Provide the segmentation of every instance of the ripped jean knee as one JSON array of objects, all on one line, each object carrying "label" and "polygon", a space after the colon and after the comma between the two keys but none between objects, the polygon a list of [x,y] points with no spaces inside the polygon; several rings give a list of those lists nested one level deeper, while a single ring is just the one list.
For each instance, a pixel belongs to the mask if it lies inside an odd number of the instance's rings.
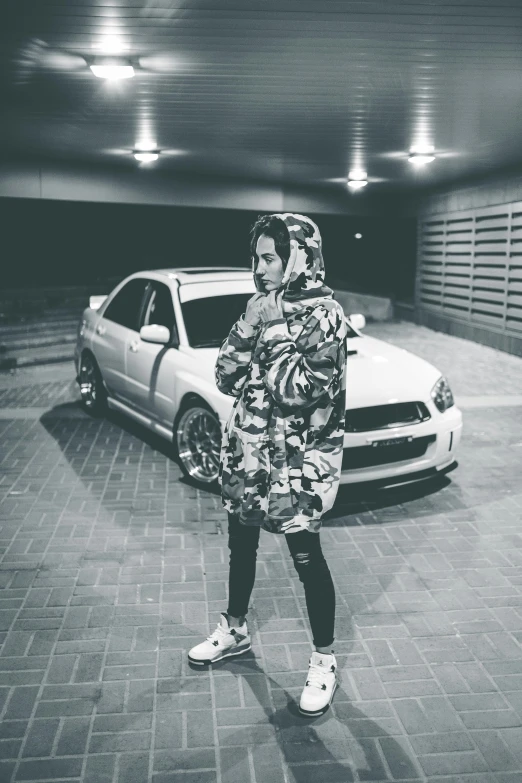
[{"label": "ripped jean knee", "polygon": [[306,551],[307,552],[296,552],[293,556],[294,564],[300,580],[303,583],[309,579],[317,579],[329,572],[328,566],[322,552],[319,553]]}]

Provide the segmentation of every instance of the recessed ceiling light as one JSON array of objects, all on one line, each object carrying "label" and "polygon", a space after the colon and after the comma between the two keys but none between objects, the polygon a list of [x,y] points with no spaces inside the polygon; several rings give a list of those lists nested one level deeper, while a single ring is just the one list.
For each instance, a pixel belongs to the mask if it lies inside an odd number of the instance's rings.
[{"label": "recessed ceiling light", "polygon": [[99,43],[93,45],[93,48],[97,49],[106,54],[114,55],[121,54],[127,48],[119,36],[105,33],[102,36]]},{"label": "recessed ceiling light", "polygon": [[426,143],[421,142],[410,147],[410,154],[431,154],[435,151],[433,145]]},{"label": "recessed ceiling light", "polygon": [[436,156],[428,154],[420,154],[416,153],[409,156],[408,161],[416,165],[420,165],[421,166],[434,161]]},{"label": "recessed ceiling light", "polygon": [[357,233],[354,235],[356,239],[360,239],[362,238],[362,234],[361,233]]},{"label": "recessed ceiling light", "polygon": [[349,172],[349,179],[352,180],[365,180],[367,176],[367,175],[366,171],[359,169],[354,169]]},{"label": "recessed ceiling light", "polygon": [[134,150],[136,152],[156,152],[158,147],[156,142],[146,141],[136,143]]},{"label": "recessed ceiling light", "polygon": [[111,80],[117,80],[130,78],[135,75],[133,66],[127,61],[111,58],[98,58],[89,66],[92,72],[96,77]]},{"label": "recessed ceiling light", "polygon": [[367,185],[367,175],[366,171],[360,169],[356,169],[349,172],[348,182],[348,186],[353,189],[359,189]]},{"label": "recessed ceiling light", "polygon": [[143,151],[135,150],[133,153],[135,160],[144,163],[148,163],[153,162],[157,160],[159,156],[159,150],[151,151]]}]

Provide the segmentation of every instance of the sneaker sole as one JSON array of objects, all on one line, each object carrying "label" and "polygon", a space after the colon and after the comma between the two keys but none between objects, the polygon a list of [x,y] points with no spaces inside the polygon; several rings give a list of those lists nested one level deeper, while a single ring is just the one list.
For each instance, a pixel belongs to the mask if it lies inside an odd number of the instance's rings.
[{"label": "sneaker sole", "polygon": [[314,717],[319,716],[325,713],[330,707],[336,690],[338,685],[336,681],[329,701],[325,706],[325,707],[320,710],[316,711],[309,711],[302,709],[299,705],[299,710],[302,715],[309,717]]},{"label": "sneaker sole", "polygon": [[188,657],[189,662],[198,665],[207,665],[221,661],[225,658],[240,655],[252,649],[250,643],[248,646],[234,651],[227,652],[220,657],[215,659],[197,660],[190,657],[190,654]]}]

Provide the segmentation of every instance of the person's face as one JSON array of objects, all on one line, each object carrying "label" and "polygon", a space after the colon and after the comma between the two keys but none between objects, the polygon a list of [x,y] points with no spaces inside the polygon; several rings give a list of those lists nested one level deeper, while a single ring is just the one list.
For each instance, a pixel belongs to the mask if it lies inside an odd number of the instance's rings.
[{"label": "person's face", "polygon": [[256,249],[256,253],[258,260],[257,269],[257,273],[262,281],[266,291],[269,292],[278,288],[282,281],[284,273],[284,266],[283,261],[277,253],[275,249],[274,239],[265,235],[260,235],[257,242]]}]

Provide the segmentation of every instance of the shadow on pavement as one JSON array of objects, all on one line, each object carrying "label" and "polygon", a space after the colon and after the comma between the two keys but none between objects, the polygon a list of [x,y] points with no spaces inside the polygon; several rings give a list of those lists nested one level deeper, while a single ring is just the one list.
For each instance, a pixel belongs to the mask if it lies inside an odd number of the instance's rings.
[{"label": "shadow on pavement", "polygon": [[[115,425],[128,434],[134,437],[178,465],[177,459],[175,458],[173,446],[164,438],[116,410],[111,410],[102,418],[96,418],[85,412],[80,401],[73,401],[57,405],[48,411],[40,418],[40,422],[47,430],[51,434],[57,419],[79,419],[88,422],[97,422],[101,424],[105,421]],[[198,484],[184,477],[180,471],[179,482],[196,489],[201,489]],[[219,486],[211,485],[204,490],[214,495],[219,495]]]},{"label": "shadow on pavement", "polygon": [[[295,672],[296,695],[278,681],[278,674],[268,675],[257,662],[254,650],[239,657],[222,661],[210,666],[197,666],[187,662],[187,670],[192,676],[163,681],[162,694],[182,695],[185,687],[187,693],[194,692],[189,682],[200,677],[212,676],[215,680],[232,677],[250,690],[267,718],[242,727],[231,726],[224,743],[219,744],[220,749],[237,749],[237,763],[232,763],[229,756],[221,756],[221,774],[229,779],[235,766],[242,764],[242,751],[247,747],[258,748],[262,746],[270,748],[275,740],[282,753],[282,759],[270,758],[271,766],[277,766],[282,762],[290,767],[291,781],[310,781],[311,764],[319,762],[326,767],[318,768],[313,779],[330,783],[348,783],[355,780],[389,780],[389,775],[377,746],[379,742],[394,779],[421,781],[422,772],[397,739],[382,728],[377,721],[370,718],[360,708],[355,706],[339,681],[331,708],[323,715],[314,719],[302,716],[298,709],[298,702],[305,679],[305,672]],[[204,637],[194,638],[194,632],[179,624],[176,628],[181,635],[187,634],[187,650]],[[251,633],[257,629],[255,607],[249,609]],[[169,721],[169,710],[157,710],[156,720]],[[268,725],[273,727],[273,734],[267,735],[262,729]],[[285,679],[294,673],[282,672],[281,679]],[[199,767],[197,761],[193,759],[193,768]],[[233,703],[228,705],[232,708],[240,706]],[[332,750],[334,746],[337,752],[337,758]],[[272,686],[266,689],[262,683]]]},{"label": "shadow on pavement", "polygon": [[[418,767],[396,738],[352,703],[340,680],[331,709],[320,718],[306,718],[299,713],[296,701],[304,684],[305,671],[282,671],[280,678],[286,685],[278,682],[278,674],[267,674],[259,665],[253,653],[249,651],[241,660],[227,661],[214,665],[212,677],[229,676],[243,679],[264,711],[265,718],[251,727],[234,728],[222,747],[263,745],[263,734],[256,740],[255,734],[268,724],[274,728],[275,739],[282,751],[282,759],[274,759],[274,765],[289,764],[294,781],[309,780],[311,769],[307,762],[328,765],[317,769],[317,780],[340,781],[386,779],[388,775],[378,748],[380,742],[387,762],[393,766],[392,776],[401,779],[421,779]],[[116,425],[169,459],[171,455],[169,443],[122,416],[112,413],[107,420],[94,420],[82,412],[75,403],[66,403],[41,416],[41,424],[59,445],[71,468],[77,475],[85,461],[79,460],[76,443],[108,426]],[[390,573],[380,577],[378,591],[371,593],[363,592],[356,613],[351,613],[343,598],[335,618],[342,623],[338,653],[339,675],[349,667],[341,663],[355,639],[353,615],[367,612],[386,589],[387,584],[395,577]],[[169,603],[158,603],[158,631],[173,637],[174,646],[160,648],[181,650],[184,657],[190,647],[206,635],[206,625],[195,623],[192,629],[169,617]],[[138,551],[123,544],[111,553],[111,558],[119,563],[119,567],[136,565],[142,554],[149,563],[174,551],[172,543],[148,543],[143,538],[143,550]],[[193,693],[192,684],[194,677],[177,677],[160,679],[163,695],[168,684],[172,694]],[[368,501],[342,500],[335,513],[344,513],[347,503],[352,514],[354,508],[368,508]],[[129,532],[138,537],[143,536],[148,525],[147,519],[136,518]],[[206,677],[205,672],[185,660],[181,667],[183,672]],[[95,567],[97,562],[104,563],[108,553],[90,551],[89,565]],[[255,595],[249,613],[252,631],[258,630]],[[273,564],[274,543],[265,535],[270,551],[260,552],[260,559],[267,555]],[[169,710],[156,710],[156,720],[169,720]],[[114,594],[107,594],[105,604],[109,612],[115,604]],[[334,517],[327,524],[348,525],[347,520]],[[111,626],[111,635],[124,634],[126,628]],[[130,702],[127,710],[141,712],[143,706]],[[222,774],[226,765],[234,766],[227,755],[222,757]],[[289,690],[288,679],[295,681],[296,697]],[[203,550],[210,538],[204,535],[199,537]],[[273,689],[270,695],[262,684],[268,681]],[[67,430],[67,418],[77,419]],[[99,588],[92,594],[98,601],[101,597]],[[85,565],[85,550],[78,558]],[[146,604],[146,611],[149,620],[151,604]],[[140,604],[135,604],[132,611],[140,612]],[[263,618],[267,611],[260,600]],[[294,585],[302,591],[294,574]],[[381,501],[384,508],[389,501]],[[93,487],[92,494],[100,493]],[[130,514],[133,505],[129,499]],[[114,528],[119,522],[114,518]],[[139,617],[135,626],[140,627]]]}]

